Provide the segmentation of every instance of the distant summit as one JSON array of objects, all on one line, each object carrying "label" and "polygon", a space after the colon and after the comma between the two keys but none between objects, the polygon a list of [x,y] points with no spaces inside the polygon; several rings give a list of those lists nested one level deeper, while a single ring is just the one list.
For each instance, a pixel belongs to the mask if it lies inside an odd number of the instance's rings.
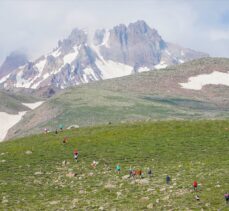
[{"label": "distant summit", "polygon": [[19,67],[20,66],[25,65],[28,61],[27,57],[24,53],[17,51],[12,52],[9,56],[8,55],[2,65],[0,67],[0,78],[8,74],[13,70]]},{"label": "distant summit", "polygon": [[7,59],[8,63],[13,65],[5,65],[1,68],[0,87],[8,88],[19,88],[42,89],[45,87],[54,87],[58,89],[62,89],[88,82],[113,78],[129,75],[140,72],[164,68],[170,65],[178,64],[202,57],[208,57],[207,54],[199,52],[166,42],[159,34],[156,30],[147,25],[145,21],[140,20],[128,25],[120,24],[110,29],[98,29],[92,35],[82,30],[75,28],[67,38],[58,42],[58,47],[49,53],[44,55],[32,62],[27,62],[26,57],[15,58],[11,57]]}]

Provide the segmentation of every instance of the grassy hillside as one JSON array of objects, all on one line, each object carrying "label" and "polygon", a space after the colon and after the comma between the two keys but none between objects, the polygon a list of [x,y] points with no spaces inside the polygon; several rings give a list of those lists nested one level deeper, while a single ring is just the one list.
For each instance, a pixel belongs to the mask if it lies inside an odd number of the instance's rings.
[{"label": "grassy hillside", "polygon": [[180,119],[224,119],[229,117],[229,87],[223,86],[207,86],[199,91],[182,89],[179,83],[187,81],[190,76],[206,73],[210,73],[217,70],[222,71],[229,71],[229,59],[219,59],[205,58],[162,70],[157,70],[115,79],[95,82],[79,86],[65,90],[50,99],[38,109],[27,113],[23,120],[10,130],[8,134],[8,138],[23,136],[30,134],[38,133],[46,127],[54,130],[60,123],[67,127],[74,124],[82,126],[90,126],[102,124],[124,122],[129,122],[141,120],[157,120]]},{"label": "grassy hillside", "polygon": [[73,124],[77,124],[81,126],[90,126],[102,124],[124,122],[128,122],[142,120],[188,119],[224,119],[229,117],[229,87],[223,86],[207,86],[199,91],[182,89],[179,83],[187,81],[190,76],[206,73],[210,73],[216,70],[225,71],[229,70],[229,59],[214,59],[208,58],[190,62],[167,69],[147,72],[120,78],[90,83],[68,89],[56,95],[49,100],[38,109],[27,114],[22,121],[9,131],[8,138],[12,138],[16,135],[21,136],[34,133],[38,133],[46,127],[52,129],[56,129],[60,123],[67,127]]},{"label": "grassy hillside", "polygon": [[1,90],[0,91],[0,112],[6,112],[12,114],[16,114],[20,111],[25,111],[29,108],[21,104],[24,103],[30,103],[38,101],[38,98],[36,98],[30,95],[25,95],[17,93],[17,95],[15,92],[15,94]]},{"label": "grassy hillside", "polygon": [[[199,210],[203,209],[210,210],[228,210],[225,204],[223,194],[229,190],[229,162],[228,157],[229,147],[228,143],[229,131],[229,121],[164,121],[155,123],[143,123],[112,125],[107,126],[82,128],[75,130],[62,132],[57,135],[53,133],[33,136],[0,144],[0,189],[0,210],[147,210]],[[127,175],[130,166],[136,169],[141,169],[145,172],[148,167],[152,168],[155,176],[148,178],[146,174],[144,179],[124,179],[123,176]],[[77,164],[73,159],[72,152],[76,147],[79,151],[79,161]],[[192,183],[195,179],[201,184],[196,194],[192,189]],[[117,175],[114,170],[116,163],[121,164],[121,174]],[[170,185],[165,185],[165,178],[167,174],[173,179]],[[99,161],[97,168],[93,170],[90,165],[93,160]],[[62,141],[64,136],[68,136],[68,143],[63,146]],[[68,172],[78,173],[76,177],[67,177]],[[201,200],[197,202],[194,197],[197,193]],[[63,160],[68,162],[67,166],[62,165]]]}]

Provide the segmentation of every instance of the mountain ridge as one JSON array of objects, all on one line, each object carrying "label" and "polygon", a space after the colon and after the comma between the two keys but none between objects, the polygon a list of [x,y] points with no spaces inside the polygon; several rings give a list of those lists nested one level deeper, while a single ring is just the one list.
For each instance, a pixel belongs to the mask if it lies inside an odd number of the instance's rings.
[{"label": "mountain ridge", "polygon": [[104,29],[96,30],[93,36],[83,30],[77,28],[73,29],[69,36],[65,39],[58,41],[58,47],[49,53],[40,57],[33,62],[29,62],[23,66],[16,69],[4,77],[0,77],[0,87],[7,89],[22,88],[36,89],[53,86],[59,89],[63,89],[68,87],[99,80],[120,77],[136,73],[141,72],[164,68],[170,65],[183,63],[190,60],[208,56],[207,54],[184,48],[178,46],[164,41],[155,29],[150,28],[144,21],[139,21],[126,25],[122,24],[115,26],[110,30]]}]

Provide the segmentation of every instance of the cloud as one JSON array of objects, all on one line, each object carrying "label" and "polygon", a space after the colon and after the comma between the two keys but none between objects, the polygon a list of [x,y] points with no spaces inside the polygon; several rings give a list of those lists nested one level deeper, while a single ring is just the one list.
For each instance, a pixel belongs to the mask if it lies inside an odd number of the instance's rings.
[{"label": "cloud", "polygon": [[1,35],[0,44],[1,49],[0,54],[0,63],[12,51],[19,48],[25,48],[33,59],[52,50],[56,46],[59,39],[63,39],[68,36],[72,29],[76,27],[93,29],[98,28],[110,28],[117,24],[133,22],[139,19],[145,20],[152,27],[156,28],[165,40],[179,44],[183,46],[210,53],[215,56],[225,56],[229,57],[229,53],[226,49],[222,48],[227,42],[228,33],[226,27],[229,22],[227,13],[229,10],[229,5],[226,0],[204,0],[200,1],[194,0],[190,1],[186,0],[113,0],[51,0],[0,0],[0,31]]},{"label": "cloud", "polygon": [[212,30],[210,33],[210,37],[212,41],[227,40],[229,40],[229,28],[227,31],[227,29],[225,30]]}]

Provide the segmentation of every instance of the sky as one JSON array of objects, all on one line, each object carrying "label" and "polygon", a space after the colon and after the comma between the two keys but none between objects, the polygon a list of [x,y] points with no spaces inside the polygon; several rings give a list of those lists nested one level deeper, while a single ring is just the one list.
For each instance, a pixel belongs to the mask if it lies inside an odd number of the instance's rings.
[{"label": "sky", "polygon": [[7,55],[11,52],[17,50],[26,52],[31,60],[49,52],[57,46],[58,40],[62,40],[69,35],[73,28],[76,28],[93,30],[97,28],[110,28],[121,23],[127,24],[140,20],[145,20],[149,26],[156,29],[165,41],[171,42],[196,50],[208,53],[214,57],[229,57],[229,0],[0,0],[0,63],[2,63]]}]

